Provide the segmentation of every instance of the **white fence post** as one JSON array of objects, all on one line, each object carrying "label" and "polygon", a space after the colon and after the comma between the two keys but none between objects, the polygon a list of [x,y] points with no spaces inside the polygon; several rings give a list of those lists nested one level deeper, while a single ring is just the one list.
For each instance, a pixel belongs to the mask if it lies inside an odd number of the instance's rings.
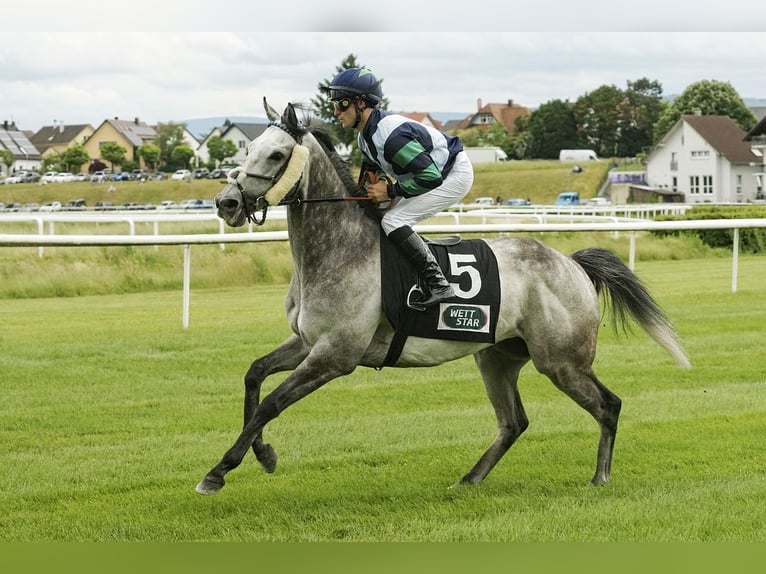
[{"label": "white fence post", "polygon": [[183,300],[182,323],[184,329],[188,329],[189,325],[190,288],[191,256],[191,247],[189,243],[184,246],[183,288]]}]

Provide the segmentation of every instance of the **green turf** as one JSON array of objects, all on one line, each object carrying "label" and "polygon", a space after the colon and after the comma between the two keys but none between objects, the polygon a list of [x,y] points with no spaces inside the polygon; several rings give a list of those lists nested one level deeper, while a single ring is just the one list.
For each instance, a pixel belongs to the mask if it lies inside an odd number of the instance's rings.
[{"label": "green turf", "polygon": [[[200,497],[193,487],[232,443],[241,425],[242,378],[251,360],[275,347],[288,333],[283,311],[285,284],[257,284],[250,288],[192,289],[190,329],[181,329],[181,291],[0,300],[0,372],[2,376],[0,475],[0,541],[762,541],[766,540],[766,476],[763,471],[763,431],[766,420],[764,258],[742,256],[738,293],[730,293],[729,258],[638,262],[637,271],[677,325],[695,368],[679,371],[667,355],[641,332],[626,336],[602,329],[596,367],[601,380],[624,400],[610,485],[596,488],[586,486],[594,470],[598,429],[589,416],[528,366],[519,385],[532,426],[480,486],[448,489],[471,467],[495,435],[495,421],[471,358],[429,369],[362,369],[332,383],[290,408],[264,431],[281,458],[275,474],[265,475],[251,455],[227,477],[227,485],[217,497]],[[266,392],[281,380],[275,375],[265,383]]]}]

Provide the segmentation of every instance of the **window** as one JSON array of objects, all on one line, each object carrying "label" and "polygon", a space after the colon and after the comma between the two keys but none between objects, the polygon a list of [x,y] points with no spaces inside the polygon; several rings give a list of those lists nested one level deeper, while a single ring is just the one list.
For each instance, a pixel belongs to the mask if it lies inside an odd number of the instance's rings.
[{"label": "window", "polygon": [[700,190],[700,180],[699,176],[694,175],[696,176],[690,176],[690,194],[694,195],[695,194],[699,194]]},{"label": "window", "polygon": [[708,175],[703,177],[703,194],[713,195],[713,175]]},{"label": "window", "polygon": [[741,197],[742,191],[742,176],[743,175],[739,174],[736,177],[736,194]]},{"label": "window", "polygon": [[238,140],[238,149],[243,150],[241,149],[246,149],[247,145],[245,140]]},{"label": "window", "polygon": [[710,151],[708,150],[694,150],[692,151],[691,152],[691,159],[706,159],[710,157]]},{"label": "window", "polygon": [[675,176],[673,176],[672,181],[672,191],[677,192],[678,190],[678,178]]}]

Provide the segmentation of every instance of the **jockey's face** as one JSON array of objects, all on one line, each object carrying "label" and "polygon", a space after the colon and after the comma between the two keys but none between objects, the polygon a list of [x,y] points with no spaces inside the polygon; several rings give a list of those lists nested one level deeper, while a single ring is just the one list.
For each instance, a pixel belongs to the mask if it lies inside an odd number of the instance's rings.
[{"label": "jockey's face", "polygon": [[349,98],[342,99],[333,101],[334,109],[334,114],[343,128],[352,128],[356,122],[356,114],[357,112],[355,102]]}]

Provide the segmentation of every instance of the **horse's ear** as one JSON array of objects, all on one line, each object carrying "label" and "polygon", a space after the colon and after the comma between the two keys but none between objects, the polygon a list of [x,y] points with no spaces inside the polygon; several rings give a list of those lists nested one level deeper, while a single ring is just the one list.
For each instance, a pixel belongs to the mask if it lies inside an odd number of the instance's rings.
[{"label": "horse's ear", "polygon": [[294,106],[289,102],[284,112],[281,119],[282,123],[289,127],[298,131],[301,127],[299,122],[297,116]]},{"label": "horse's ear", "polygon": [[265,96],[263,102],[264,107],[267,117],[271,121],[278,121],[280,116],[278,112],[268,104]]}]

